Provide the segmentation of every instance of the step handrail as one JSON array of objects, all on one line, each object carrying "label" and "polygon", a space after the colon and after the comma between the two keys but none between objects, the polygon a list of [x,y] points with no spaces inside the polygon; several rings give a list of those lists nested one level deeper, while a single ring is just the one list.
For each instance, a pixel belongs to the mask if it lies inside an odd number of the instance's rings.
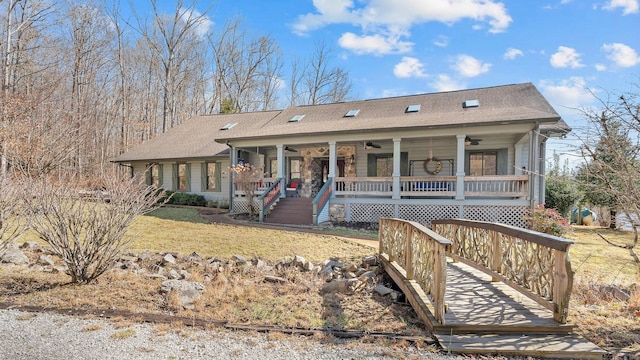
[{"label": "step handrail", "polygon": [[329,178],[325,183],[318,193],[314,198],[312,202],[313,208],[313,225],[318,225],[318,218],[324,209],[330,198],[332,194],[333,188],[332,186],[333,178]]},{"label": "step handrail", "polygon": [[277,201],[280,197],[282,187],[284,183],[284,178],[277,178],[271,186],[260,195],[258,199],[261,205],[260,210],[259,218],[260,223],[264,223],[264,217]]}]

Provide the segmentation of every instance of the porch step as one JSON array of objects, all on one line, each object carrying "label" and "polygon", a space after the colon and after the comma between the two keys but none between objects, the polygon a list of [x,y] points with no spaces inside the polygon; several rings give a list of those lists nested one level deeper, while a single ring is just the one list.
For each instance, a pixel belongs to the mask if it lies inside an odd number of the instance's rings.
[{"label": "porch step", "polygon": [[278,203],[265,218],[264,223],[295,225],[312,225],[313,221],[313,214],[312,199],[308,198],[281,198]]}]

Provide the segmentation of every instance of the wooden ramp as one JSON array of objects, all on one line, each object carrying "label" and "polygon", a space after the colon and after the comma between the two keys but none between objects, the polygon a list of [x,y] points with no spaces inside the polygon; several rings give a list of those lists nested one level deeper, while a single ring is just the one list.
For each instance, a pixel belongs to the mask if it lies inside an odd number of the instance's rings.
[{"label": "wooden ramp", "polygon": [[444,350],[453,353],[498,354],[513,356],[533,356],[541,358],[587,359],[602,359],[606,352],[587,340],[573,333],[574,326],[559,324],[553,318],[552,312],[501,282],[491,282],[491,276],[462,263],[447,262],[447,280],[445,296],[446,311],[444,325],[437,322],[433,314],[433,305],[420,289],[416,289],[414,281],[403,279],[403,272],[383,258],[382,263],[386,270],[403,291],[421,319],[426,320],[435,337]]},{"label": "wooden ramp", "polygon": [[574,326],[559,324],[554,320],[552,312],[501,282],[491,282],[491,277],[465,264],[447,262],[447,284],[445,296],[445,303],[448,309],[445,315],[445,324],[433,324],[434,335],[445,350],[455,353],[474,353],[487,354],[496,353],[510,355],[580,359],[601,359],[606,352],[578,335],[572,333]]}]

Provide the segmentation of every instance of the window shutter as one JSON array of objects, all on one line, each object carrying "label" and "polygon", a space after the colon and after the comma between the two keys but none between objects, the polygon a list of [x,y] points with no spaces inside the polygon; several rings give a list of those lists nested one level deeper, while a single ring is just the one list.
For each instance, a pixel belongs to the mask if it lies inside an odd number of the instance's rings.
[{"label": "window shutter", "polygon": [[408,153],[406,152],[401,152],[401,157],[400,172],[401,176],[409,176],[409,168]]},{"label": "window shutter", "polygon": [[147,164],[146,166],[145,177],[145,181],[146,185],[152,185],[152,172],[153,164]]},{"label": "window shutter", "polygon": [[221,190],[221,164],[220,162],[216,162],[215,165],[215,190],[218,192],[222,191]]},{"label": "window shutter", "polygon": [[208,163],[206,162],[202,162],[201,165],[201,192],[204,192],[208,190],[208,182],[207,184],[208,176]]},{"label": "window shutter", "polygon": [[370,177],[376,177],[377,175],[377,156],[374,154],[367,154],[367,176]]},{"label": "window shutter", "polygon": [[176,164],[172,164],[172,189],[173,191],[177,191],[178,189],[178,165]]},{"label": "window shutter", "polygon": [[163,186],[163,177],[164,179],[163,165],[161,164],[156,165],[158,166],[159,181],[159,187],[162,188]]},{"label": "window shutter", "polygon": [[497,151],[497,160],[496,158],[497,164],[497,175],[507,175],[508,173],[508,150],[506,149],[502,149]]},{"label": "window shutter", "polygon": [[186,182],[185,191],[191,192],[191,165],[192,164],[189,163],[185,164],[185,172],[186,170],[185,179]]}]

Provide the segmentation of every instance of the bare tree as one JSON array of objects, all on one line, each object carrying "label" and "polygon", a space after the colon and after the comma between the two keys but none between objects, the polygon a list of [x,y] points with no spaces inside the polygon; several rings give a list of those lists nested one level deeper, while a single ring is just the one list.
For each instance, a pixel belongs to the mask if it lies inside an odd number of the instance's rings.
[{"label": "bare tree", "polygon": [[277,102],[277,92],[280,82],[282,65],[280,49],[271,36],[259,36],[251,39],[242,26],[242,21],[239,17],[225,23],[224,29],[215,36],[209,36],[209,43],[213,53],[215,67],[214,74],[214,98],[210,101],[209,112],[221,111],[223,100],[233,104],[235,108],[233,112],[243,112],[273,109]]},{"label": "bare tree", "polygon": [[61,258],[67,267],[73,283],[88,283],[97,278],[114,265],[133,238],[126,232],[137,217],[154,209],[164,194],[156,192],[154,187],[144,185],[144,177],[136,178],[113,174],[104,178],[95,188],[87,191],[83,183],[68,177],[59,182],[45,176],[28,182],[27,187],[31,190],[29,196],[25,196],[25,202],[30,212],[35,216],[32,228],[39,237],[50,245],[53,252]]},{"label": "bare tree", "polygon": [[[601,100],[601,109],[589,109],[583,110],[583,115],[590,122],[589,133],[583,139],[581,149],[585,164],[579,171],[578,177],[587,191],[604,196],[591,196],[591,198],[602,198],[607,200],[609,206],[617,206],[626,217],[634,230],[640,225],[640,105],[638,93],[625,93],[614,99]],[[637,231],[633,242],[626,244],[614,244],[619,247],[628,249],[639,267],[640,263],[635,251],[638,241]],[[613,246],[614,242],[608,241]],[[640,86],[635,87],[640,90]]]},{"label": "bare tree", "polygon": [[[201,48],[202,37],[199,32],[205,24],[208,10],[200,13],[195,10],[196,2],[194,1],[186,5],[183,0],[177,0],[175,11],[171,16],[160,13],[156,0],[151,0],[151,4],[154,15],[153,22],[151,29],[138,17],[138,29],[161,68],[162,81],[162,122],[161,131],[164,132],[171,127],[181,122],[177,117],[181,103],[177,103],[176,99],[180,82],[187,80],[185,76],[194,65],[190,60]],[[197,75],[203,75],[202,71]]]},{"label": "bare tree", "polygon": [[290,103],[300,106],[299,99],[304,99],[304,104],[309,105],[332,103],[344,101],[348,99],[351,88],[348,72],[340,67],[331,67],[331,51],[323,42],[316,45],[315,51],[305,67],[301,71],[299,60],[294,60],[292,64],[292,70],[289,88],[290,96]]}]

